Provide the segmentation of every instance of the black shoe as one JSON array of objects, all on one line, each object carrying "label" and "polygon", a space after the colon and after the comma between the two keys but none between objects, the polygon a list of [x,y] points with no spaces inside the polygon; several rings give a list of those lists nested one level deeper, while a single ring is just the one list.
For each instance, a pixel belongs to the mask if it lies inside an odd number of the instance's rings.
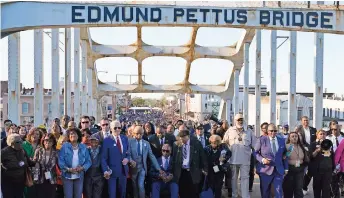
[{"label": "black shoe", "polygon": [[249,189],[249,192],[253,192],[253,190],[251,189]]}]

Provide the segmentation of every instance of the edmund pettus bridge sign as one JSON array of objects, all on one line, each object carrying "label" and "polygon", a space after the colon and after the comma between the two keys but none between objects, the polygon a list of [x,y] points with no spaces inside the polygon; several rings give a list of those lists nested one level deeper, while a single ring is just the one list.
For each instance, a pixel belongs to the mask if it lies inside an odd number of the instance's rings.
[{"label": "edmund pettus bridge sign", "polygon": [[249,7],[244,8],[230,7],[220,7],[202,6],[198,7],[174,5],[136,5],[125,4],[121,5],[111,4],[82,4],[50,2],[49,3],[37,2],[14,2],[10,3],[3,3],[1,8],[2,14],[2,37],[14,32],[30,29],[40,28],[67,27],[83,27],[120,26],[190,26],[213,27],[225,27],[263,29],[273,29],[303,31],[309,31],[342,34],[344,29],[343,11],[333,7],[297,8],[259,7],[255,8]]}]

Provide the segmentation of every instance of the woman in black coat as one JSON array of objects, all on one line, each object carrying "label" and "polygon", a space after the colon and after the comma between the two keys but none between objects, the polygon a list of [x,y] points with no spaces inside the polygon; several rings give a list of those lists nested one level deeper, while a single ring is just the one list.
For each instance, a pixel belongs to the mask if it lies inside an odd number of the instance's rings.
[{"label": "woman in black coat", "polygon": [[3,196],[5,198],[9,197],[14,198],[22,198],[23,196],[25,184],[26,177],[25,173],[28,166],[33,166],[36,164],[30,160],[22,148],[22,140],[19,134],[12,134],[7,137],[6,142],[8,146],[1,150],[1,181],[2,179],[1,185]]},{"label": "woman in black coat", "polygon": [[205,150],[208,162],[208,174],[207,179],[208,179],[207,183],[208,185],[213,191],[215,195],[214,197],[217,198],[221,198],[222,188],[223,184],[224,176],[227,171],[230,171],[228,161],[231,156],[231,152],[226,144],[222,144],[221,141],[221,137],[218,135],[212,135],[209,139],[209,145],[205,147]]}]

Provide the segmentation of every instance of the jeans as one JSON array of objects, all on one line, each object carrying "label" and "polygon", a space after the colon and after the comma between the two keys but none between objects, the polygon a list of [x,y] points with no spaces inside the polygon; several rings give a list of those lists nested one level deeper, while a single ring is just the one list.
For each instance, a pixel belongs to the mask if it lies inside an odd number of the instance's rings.
[{"label": "jeans", "polygon": [[72,179],[67,179],[63,177],[62,178],[64,190],[65,198],[82,198],[83,187],[83,183],[84,179],[83,177],[76,179],[70,180]]},{"label": "jeans", "polygon": [[232,178],[232,197],[237,198],[238,196],[238,178],[239,172],[240,170],[240,174],[241,182],[240,180],[241,186],[241,197],[244,198],[250,198],[249,189],[249,177],[250,165],[243,165],[231,164]]}]

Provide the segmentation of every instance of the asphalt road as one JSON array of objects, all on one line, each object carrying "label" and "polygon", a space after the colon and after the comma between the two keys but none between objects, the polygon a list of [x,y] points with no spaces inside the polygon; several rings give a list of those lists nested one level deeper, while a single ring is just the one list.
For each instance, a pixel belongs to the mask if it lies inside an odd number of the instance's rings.
[{"label": "asphalt road", "polygon": [[[261,198],[259,186],[259,182],[260,182],[258,177],[256,176],[254,183],[253,190],[254,191],[249,194],[251,194],[251,198]],[[307,195],[303,197],[306,198],[311,198],[315,197],[313,196],[312,181],[309,186],[309,190]],[[228,193],[227,189],[223,188],[222,193],[222,198],[228,198]],[[240,188],[240,183],[238,187]],[[240,195],[239,197],[241,197]]]}]

